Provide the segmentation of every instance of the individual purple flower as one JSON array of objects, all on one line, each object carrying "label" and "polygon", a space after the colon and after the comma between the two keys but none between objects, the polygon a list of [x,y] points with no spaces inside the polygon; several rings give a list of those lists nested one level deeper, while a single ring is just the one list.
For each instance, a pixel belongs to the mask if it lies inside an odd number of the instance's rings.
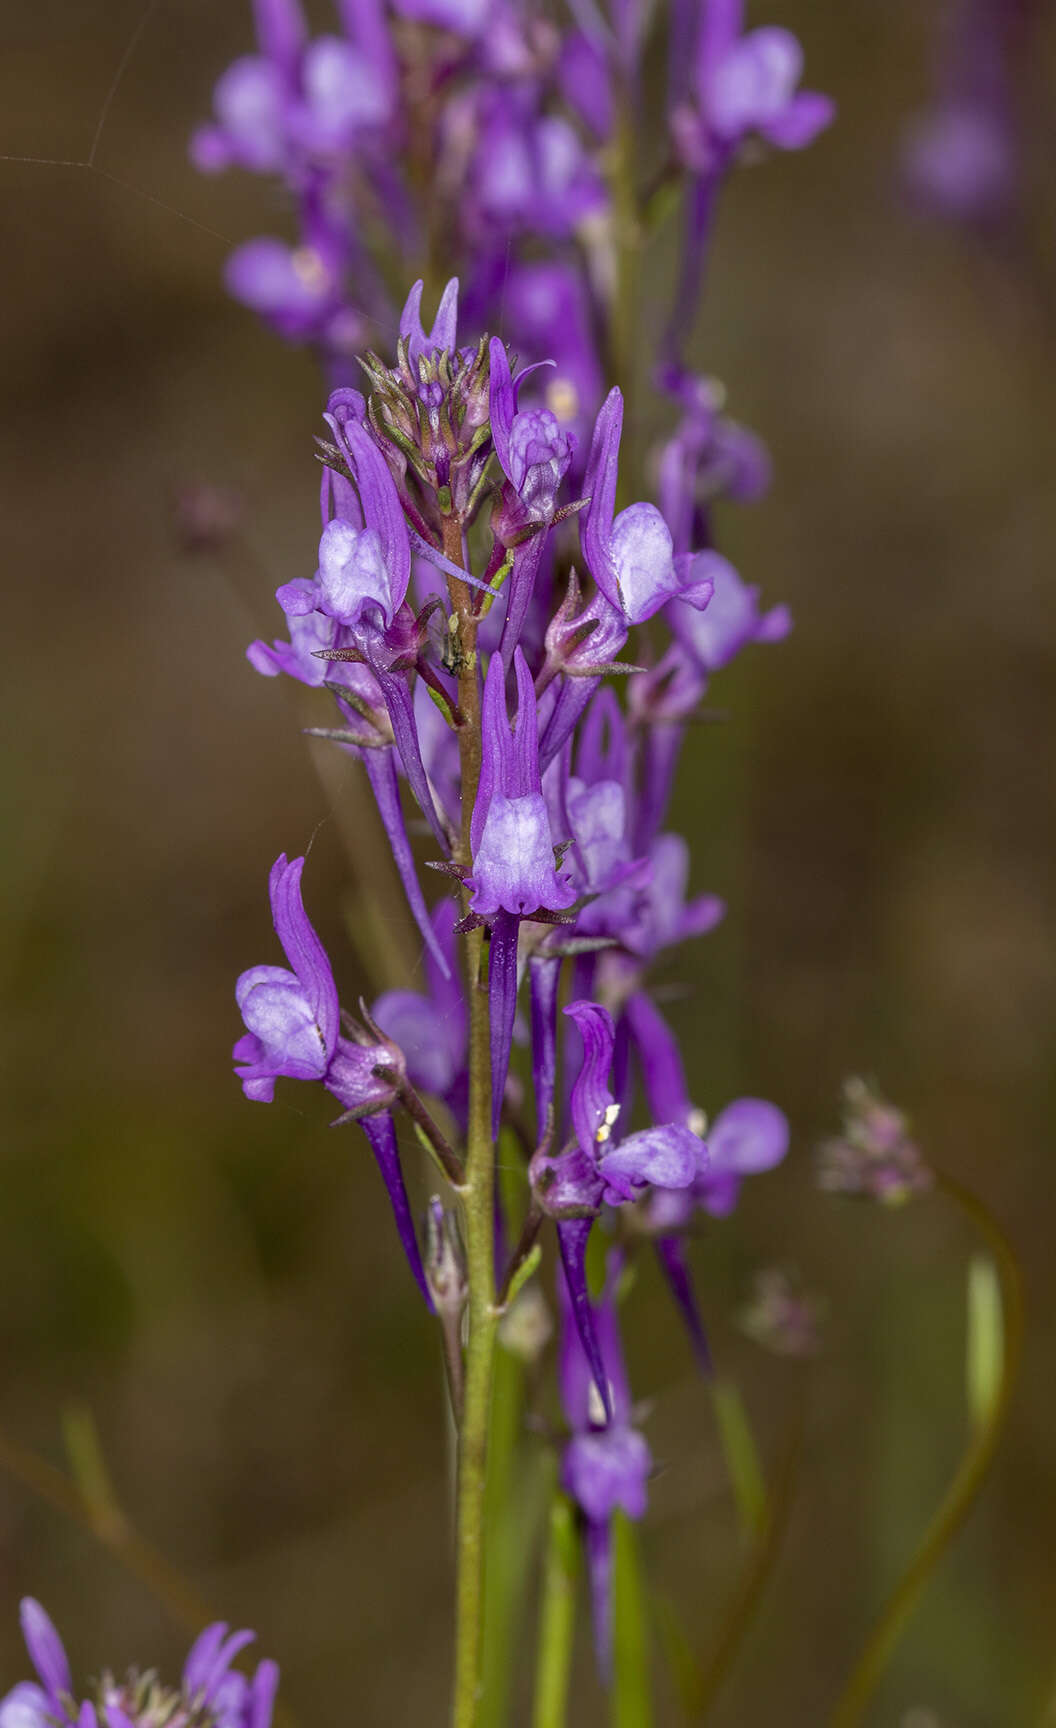
[{"label": "individual purple flower", "polygon": [[966,222],[990,220],[1008,210],[1016,186],[1017,158],[1014,142],[1000,116],[986,108],[964,102],[936,106],[914,117],[906,126],[901,143],[902,168],[910,188],[920,202],[950,220]]},{"label": "individual purple flower", "polygon": [[414,1275],[428,1300],[415,1232],[389,1109],[396,1097],[404,1060],[397,1046],[362,1033],[353,1038],[342,1035],[337,989],[326,952],[304,909],[301,892],[304,857],[289,862],[283,853],[271,868],[269,890],[274,925],[290,969],[267,965],[248,969],[236,982],[236,999],[247,1030],[232,1051],[245,1096],[253,1101],[272,1102],[278,1077],[321,1082],[343,1106],[342,1120],[359,1119],[388,1189],[402,1245]]},{"label": "individual purple flower", "polygon": [[541,788],[535,697],[532,678],[519,648],[513,656],[518,695],[517,723],[511,728],[506,709],[505,668],[501,655],[493,655],[485,682],[482,717],[482,759],[480,779],[471,824],[473,870],[466,883],[471,911],[491,923],[489,983],[494,1130],[497,1134],[509,1062],[517,995],[518,933],[521,918],[565,912],[576,896],[566,873],[558,873],[547,807]]},{"label": "individual purple flower", "polygon": [[546,802],[542,796],[533,682],[523,655],[518,649],[514,657],[518,702],[516,722],[512,726],[506,714],[505,669],[498,655],[492,659],[484,686],[482,767],[471,827],[473,870],[468,882],[471,910],[489,918],[502,911],[521,917],[530,915],[533,910],[564,911],[572,904],[576,896],[566,874],[557,873]]},{"label": "individual purple flower", "polygon": [[643,1130],[620,1140],[614,1131],[621,1112],[609,1084],[615,1046],[615,1032],[611,1014],[595,1002],[577,1001],[564,1010],[578,1030],[584,1054],[571,1090],[572,1141],[556,1156],[543,1148],[534,1155],[529,1172],[538,1205],[557,1220],[558,1240],[570,1297],[585,1352],[594,1369],[600,1395],[608,1411],[608,1398],[587,1286],[585,1263],[587,1242],[593,1220],[603,1203],[617,1206],[637,1200],[647,1188],[679,1190],[691,1186],[708,1150],[686,1125],[673,1122]]},{"label": "individual purple flower", "polygon": [[492,517],[493,527],[506,544],[528,525],[546,525],[554,518],[559,488],[571,462],[575,441],[561,426],[553,412],[547,408],[518,410],[518,387],[526,373],[512,377],[506,345],[495,337],[490,344],[490,423],[496,457],[512,495],[504,487],[502,509]]},{"label": "individual purple flower", "polygon": [[[703,673],[710,674],[722,669],[750,642],[775,642],[785,639],[792,627],[791,614],[786,606],[778,605],[764,613],[759,608],[759,589],[744,583],[732,565],[717,553],[697,554],[697,569],[705,568],[712,585],[712,596],[704,611],[674,605],[667,615],[674,633]],[[698,559],[707,559],[706,566],[700,566]]]},{"label": "individual purple flower", "polygon": [[614,516],[619,449],[623,416],[623,396],[614,386],[598,414],[583,488],[589,500],[580,517],[581,546],[588,570],[611,606],[619,608],[632,625],[645,621],[676,595],[692,608],[706,607],[712,597],[709,581],[697,581],[691,569],[676,565],[671,533],[656,506],[643,502],[633,504]]},{"label": "individual purple flower", "polygon": [[567,1289],[562,1278],[558,1280],[562,1322],[559,1370],[562,1401],[572,1432],[562,1458],[562,1486],[578,1506],[584,1521],[592,1604],[595,1647],[599,1670],[606,1681],[610,1678],[612,1651],[611,1596],[611,1518],[618,1509],[636,1521],[645,1514],[652,1458],[644,1437],[632,1426],[632,1409],[616,1314],[615,1291],[621,1267],[620,1255],[610,1252],[604,1293],[594,1314],[597,1342],[608,1392],[608,1413],[599,1399],[593,1365],[584,1350]]},{"label": "individual purple flower", "polygon": [[683,413],[675,433],[661,448],[658,465],[658,493],[660,509],[670,529],[676,555],[689,553],[694,547],[710,545],[709,509],[716,498],[724,497],[744,502],[759,498],[770,483],[770,462],[765,447],[752,432],[723,416],[724,389],[716,380],[691,374],[682,367],[671,365],[661,368],[658,383],[682,405]]},{"label": "individual purple flower", "polygon": [[20,1610],[23,1635],[39,1681],[17,1684],[0,1702],[0,1728],[154,1728],[161,1722],[168,1728],[270,1728],[279,1671],[273,1660],[262,1661],[251,1678],[233,1669],[232,1663],[255,1635],[250,1631],[229,1632],[225,1623],[215,1623],[204,1630],[189,1652],[179,1689],[163,1687],[152,1670],[141,1674],[133,1669],[120,1681],[105,1671],[97,1685],[95,1701],[76,1702],[69,1665],[61,1639],[45,1610],[32,1597],[23,1599]]},{"label": "individual purple flower", "polygon": [[563,116],[539,111],[538,92],[529,82],[518,86],[482,84],[475,103],[477,142],[471,173],[472,207],[486,228],[496,228],[504,234],[521,229],[555,240],[572,234],[585,218],[605,205],[605,186],[574,128]]},{"label": "individual purple flower", "polygon": [[[392,627],[404,602],[411,574],[411,549],[405,520],[391,472],[382,454],[363,426],[350,416],[339,417],[332,407],[325,417],[354,476],[360,503],[361,522],[335,517],[325,525],[319,545],[318,606],[329,617],[352,630],[366,631],[368,639]],[[290,585],[277,596],[285,609],[303,604],[302,591]]]},{"label": "individual purple flower", "polygon": [[671,123],[682,158],[694,171],[706,173],[753,134],[779,149],[799,149],[809,144],[833,119],[835,109],[831,97],[798,89],[803,66],[803,48],[789,31],[776,27],[761,27],[743,34],[743,0],[711,0],[701,8],[694,72],[694,107],[677,109]]}]

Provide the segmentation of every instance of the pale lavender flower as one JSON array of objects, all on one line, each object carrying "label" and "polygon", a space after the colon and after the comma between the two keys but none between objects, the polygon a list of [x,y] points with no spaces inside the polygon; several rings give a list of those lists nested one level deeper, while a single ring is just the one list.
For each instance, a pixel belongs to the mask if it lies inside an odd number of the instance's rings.
[{"label": "pale lavender flower", "polygon": [[300,888],[305,858],[289,862],[283,853],[271,868],[269,891],[275,928],[291,969],[268,965],[251,968],[238,978],[236,999],[247,1030],[232,1052],[247,1099],[271,1103],[278,1077],[321,1082],[343,1106],[342,1120],[359,1119],[386,1184],[402,1244],[413,1273],[428,1300],[413,1221],[403,1179],[390,1111],[405,1067],[400,1048],[357,1030],[355,1038],[343,1035],[336,983],[325,950],[304,909]]}]

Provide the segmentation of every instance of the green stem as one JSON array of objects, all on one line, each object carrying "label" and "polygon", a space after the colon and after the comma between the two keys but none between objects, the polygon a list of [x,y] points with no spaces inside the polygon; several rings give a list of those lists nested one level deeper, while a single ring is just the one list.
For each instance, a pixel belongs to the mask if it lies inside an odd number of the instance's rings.
[{"label": "green stem", "polygon": [[552,1501],[543,1576],[536,1671],[533,1728],[565,1728],[574,1639],[576,1601],[580,1547],[571,1502],[558,1491]]},{"label": "green stem", "polygon": [[1017,1373],[1023,1335],[1023,1290],[1017,1257],[1005,1233],[983,1202],[970,1190],[949,1176],[936,1172],[937,1187],[985,1237],[997,1267],[1003,1297],[1005,1343],[1000,1381],[986,1420],[978,1425],[957,1471],[914,1556],[879,1617],[831,1717],[831,1728],[856,1728],[928,1580],[974,1505],[998,1446]]},{"label": "green stem", "polygon": [[[468,1131],[464,1176],[458,1190],[462,1204],[469,1294],[463,1406],[459,1440],[456,1517],[457,1567],[453,1728],[477,1728],[481,1692],[484,1592],[484,1510],[488,1432],[497,1318],[494,1284],[494,1151],[491,1135],[489,1002],[481,974],[483,942],[478,928],[467,939],[467,984],[470,1010]],[[455,861],[468,868],[472,865],[470,827],[481,767],[481,704],[472,598],[468,585],[451,578],[451,600],[459,620],[459,706],[465,721],[459,732],[462,802],[461,837]],[[456,518],[444,523],[444,555],[462,565],[462,529]]]}]

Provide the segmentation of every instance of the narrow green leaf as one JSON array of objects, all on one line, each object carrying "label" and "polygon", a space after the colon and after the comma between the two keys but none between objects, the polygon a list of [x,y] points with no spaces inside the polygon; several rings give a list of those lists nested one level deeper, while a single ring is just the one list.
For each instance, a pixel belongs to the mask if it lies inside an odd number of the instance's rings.
[{"label": "narrow green leaf", "polygon": [[653,1716],[650,1682],[650,1648],[648,1610],[637,1533],[634,1526],[623,1513],[617,1512],[612,1521],[613,1563],[613,1679],[611,1697],[611,1719],[613,1728],[652,1728]]},{"label": "narrow green leaf", "polygon": [[1000,1283],[994,1263],[987,1254],[976,1254],[969,1263],[967,1293],[967,1350],[966,1373],[968,1407],[972,1422],[977,1429],[983,1428],[991,1419],[1003,1380],[1004,1366],[1004,1327]]},{"label": "narrow green leaf", "polygon": [[759,1535],[763,1527],[766,1510],[766,1489],[764,1475],[747,1412],[738,1390],[732,1382],[716,1380],[713,1385],[713,1398],[722,1449],[743,1530],[753,1536]]}]

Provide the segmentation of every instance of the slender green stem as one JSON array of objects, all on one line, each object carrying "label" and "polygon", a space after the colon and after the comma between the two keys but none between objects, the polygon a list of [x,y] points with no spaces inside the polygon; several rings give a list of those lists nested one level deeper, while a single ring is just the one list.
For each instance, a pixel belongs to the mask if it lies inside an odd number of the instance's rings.
[{"label": "slender green stem", "polygon": [[988,1416],[979,1424],[944,1497],[912,1559],[876,1623],[831,1717],[831,1728],[856,1728],[927,1582],[975,1503],[995,1454],[1007,1414],[1021,1353],[1023,1328],[1023,1292],[1017,1256],[1001,1227],[980,1198],[953,1178],[937,1172],[937,1189],[956,1205],[986,1240],[998,1270],[1003,1298],[1005,1341],[1000,1379]]},{"label": "slender green stem", "polygon": [[533,1728],[565,1728],[574,1639],[577,1586],[580,1556],[580,1545],[571,1504],[565,1495],[555,1492],[551,1505],[548,1538],[543,1574],[536,1671]]},{"label": "slender green stem", "polygon": [[[457,1566],[453,1728],[477,1728],[481,1692],[484,1592],[484,1506],[488,1433],[497,1317],[494,1284],[494,1151],[491,1135],[489,1000],[481,976],[483,942],[479,928],[467,937],[467,983],[470,1011],[469,1046],[469,1105],[466,1159],[459,1191],[463,1211],[469,1296],[462,1419],[459,1436],[456,1520]],[[451,599],[459,621],[459,707],[464,718],[459,737],[462,795],[461,837],[455,861],[468,869],[472,864],[470,826],[480,773],[482,744],[480,688],[476,646],[476,627],[468,585],[451,578]],[[461,525],[453,517],[444,524],[444,553],[452,562],[463,565]]]}]

